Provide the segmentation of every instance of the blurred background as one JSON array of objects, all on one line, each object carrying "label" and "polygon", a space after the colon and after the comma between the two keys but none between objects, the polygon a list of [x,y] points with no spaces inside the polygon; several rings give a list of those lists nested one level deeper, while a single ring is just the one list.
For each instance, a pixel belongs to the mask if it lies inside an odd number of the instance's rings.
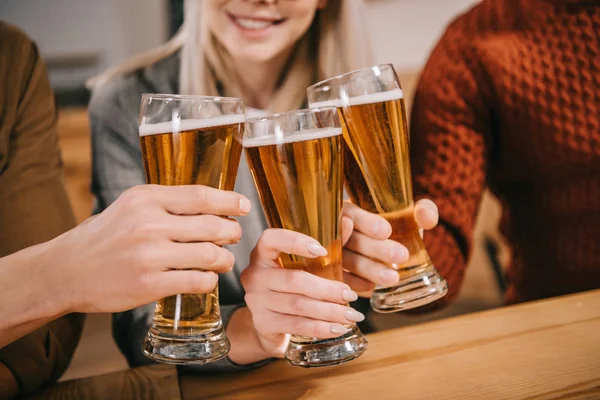
[{"label": "blurred background", "polygon": [[[90,194],[90,146],[88,121],[86,107],[90,96],[84,85],[87,79],[121,62],[134,55],[163,43],[176,32],[182,21],[182,0],[1,0],[0,5],[0,19],[19,26],[35,40],[46,62],[60,110],[59,130],[69,194],[78,219],[82,221],[91,214],[93,200]],[[449,22],[456,16],[477,2],[473,0],[367,0],[368,12],[363,22],[370,27],[372,46],[378,63],[393,63],[399,73],[410,113],[411,100],[419,74],[433,46]],[[496,307],[502,305],[503,269],[508,257],[496,229],[500,215],[496,200],[487,193],[482,203],[476,229],[475,244],[463,289],[457,302],[445,310],[424,316],[407,316],[402,314],[372,315],[368,316],[378,329],[387,329]],[[90,315],[87,320],[84,335],[71,366],[62,379],[70,379],[110,372],[127,368],[125,361],[112,341],[109,315]]]}]

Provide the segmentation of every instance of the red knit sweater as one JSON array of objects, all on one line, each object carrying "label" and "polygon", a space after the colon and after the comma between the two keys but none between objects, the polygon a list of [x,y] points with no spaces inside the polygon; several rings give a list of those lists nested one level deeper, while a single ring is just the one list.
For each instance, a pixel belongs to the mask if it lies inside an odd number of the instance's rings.
[{"label": "red knit sweater", "polygon": [[503,205],[501,228],[513,249],[513,259],[508,271],[509,285],[506,302],[525,301],[600,287],[600,1],[564,0],[485,0],[452,23],[431,55],[417,89],[411,121],[411,153],[415,196],[432,198],[440,208],[441,224],[424,238],[435,266],[449,282],[449,300],[456,294],[461,284],[471,241],[473,225],[483,190],[487,186],[499,197]]}]

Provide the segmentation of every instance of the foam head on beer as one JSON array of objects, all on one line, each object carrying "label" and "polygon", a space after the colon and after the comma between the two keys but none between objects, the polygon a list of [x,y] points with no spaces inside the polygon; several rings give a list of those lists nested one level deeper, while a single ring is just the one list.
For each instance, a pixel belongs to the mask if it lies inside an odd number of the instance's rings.
[{"label": "foam head on beer", "polygon": [[355,96],[341,96],[338,98],[314,102],[310,102],[310,108],[317,108],[333,106],[334,107],[353,106],[397,100],[404,98],[402,89],[396,88],[386,92],[366,94]]},{"label": "foam head on beer", "polygon": [[342,128],[318,128],[316,129],[301,130],[288,134],[279,136],[277,135],[264,135],[253,138],[245,138],[242,143],[245,148],[247,148],[285,144],[304,141],[322,139],[342,134]]},{"label": "foam head on beer", "polygon": [[276,144],[288,143],[329,137],[341,134],[341,128],[338,115],[335,107],[314,107],[310,109],[299,110],[262,117],[249,119],[246,122],[242,140],[244,147],[252,147]]},{"label": "foam head on beer", "polygon": [[394,69],[391,64],[383,64],[349,72],[317,83],[306,89],[310,108],[329,106],[339,107],[356,106],[365,104],[382,102],[403,99],[403,92],[399,83]]},{"label": "foam head on beer", "polygon": [[245,118],[243,114],[232,114],[212,117],[203,119],[186,119],[182,120],[174,119],[171,121],[150,124],[142,122],[139,126],[139,135],[142,136],[170,133],[174,133],[175,134],[187,131],[195,131],[220,126],[240,124],[244,122]]}]

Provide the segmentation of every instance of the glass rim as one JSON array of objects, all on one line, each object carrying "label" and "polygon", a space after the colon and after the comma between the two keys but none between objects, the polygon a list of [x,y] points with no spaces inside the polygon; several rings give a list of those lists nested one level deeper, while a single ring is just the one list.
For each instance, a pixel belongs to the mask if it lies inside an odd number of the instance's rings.
[{"label": "glass rim", "polygon": [[296,110],[256,117],[246,119],[245,123],[247,124],[270,121],[279,119],[283,117],[287,117],[297,115],[304,115],[315,114],[328,111],[337,112],[337,107],[333,106],[322,106],[322,107],[299,109],[301,110]]},{"label": "glass rim", "polygon": [[238,103],[243,104],[242,99],[233,97],[211,96],[194,95],[176,94],[154,93],[142,93],[142,101],[145,101],[147,99],[170,100],[185,101],[208,102],[217,103]]},{"label": "glass rim", "polygon": [[334,81],[341,80],[350,76],[364,71],[371,70],[374,68],[391,68],[395,72],[394,67],[392,63],[381,63],[383,64],[378,64],[367,67],[362,68],[351,71],[329,78],[323,80],[318,82],[311,85],[307,88],[307,92],[318,89],[319,87],[328,82],[332,82]]}]

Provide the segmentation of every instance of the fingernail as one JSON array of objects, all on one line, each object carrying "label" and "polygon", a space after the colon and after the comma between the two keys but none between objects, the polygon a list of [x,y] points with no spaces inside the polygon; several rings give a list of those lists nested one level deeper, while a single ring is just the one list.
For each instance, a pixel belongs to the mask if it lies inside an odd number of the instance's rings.
[{"label": "fingernail", "polygon": [[409,254],[407,249],[403,246],[394,246],[390,251],[390,261],[393,263],[402,263],[407,261],[409,257]]},{"label": "fingernail", "polygon": [[383,270],[380,274],[381,283],[385,285],[387,284],[391,284],[396,283],[399,279],[399,277],[398,272],[390,269],[385,269],[387,270]]},{"label": "fingernail", "polygon": [[351,308],[345,312],[345,317],[348,321],[355,322],[360,322],[364,320],[365,316],[361,313]]},{"label": "fingernail", "polygon": [[341,335],[346,333],[350,330],[349,329],[340,324],[332,324],[329,329],[331,333],[338,335]]},{"label": "fingernail", "polygon": [[422,199],[416,203],[418,204],[418,205],[426,208],[434,212],[437,210],[437,206],[436,205],[432,200],[426,199]]},{"label": "fingernail", "polygon": [[251,202],[246,198],[244,197],[240,199],[239,207],[241,212],[246,213],[250,212],[251,208]]},{"label": "fingernail", "polygon": [[431,219],[432,220],[436,218],[436,214],[435,210],[429,207],[424,207],[422,212],[427,214],[427,219]]},{"label": "fingernail", "polygon": [[316,242],[310,242],[308,245],[308,251],[312,254],[316,256],[326,256],[328,253],[326,249],[318,243]]},{"label": "fingernail", "polygon": [[349,302],[356,301],[358,298],[358,294],[355,292],[349,289],[345,289],[342,294],[342,299],[347,302]]}]

